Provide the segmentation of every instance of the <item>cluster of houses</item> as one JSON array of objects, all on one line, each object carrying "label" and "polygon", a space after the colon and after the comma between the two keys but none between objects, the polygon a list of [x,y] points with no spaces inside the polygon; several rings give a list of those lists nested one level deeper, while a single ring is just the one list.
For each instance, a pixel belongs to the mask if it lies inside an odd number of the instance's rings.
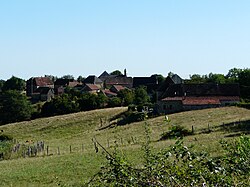
[{"label": "cluster of houses", "polygon": [[133,89],[142,86],[146,87],[149,94],[156,93],[156,108],[159,113],[172,113],[186,110],[190,110],[207,108],[225,106],[230,104],[240,102],[240,90],[238,84],[185,84],[183,79],[182,79],[176,74],[167,77],[164,82],[159,83],[157,74],[149,77],[128,77],[124,69],[124,75],[111,75],[105,71],[98,77],[94,75],[89,76],[81,82],[79,82],[73,79],[58,79],[54,82],[48,77],[33,77],[26,81],[26,92],[28,97],[30,97],[33,102],[44,101],[49,101],[55,96],[63,94],[66,88],[70,88],[78,90],[82,93],[86,92],[93,93],[97,93],[101,92],[108,97],[115,97],[120,90],[127,89]]}]

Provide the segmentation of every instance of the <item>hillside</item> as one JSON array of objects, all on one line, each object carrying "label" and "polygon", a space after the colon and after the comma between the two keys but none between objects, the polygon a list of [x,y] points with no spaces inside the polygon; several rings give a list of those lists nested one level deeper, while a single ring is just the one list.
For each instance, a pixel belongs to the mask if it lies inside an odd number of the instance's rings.
[{"label": "hillside", "polygon": [[[116,141],[120,147],[134,163],[138,163],[140,159],[141,144],[144,140],[144,122],[140,122],[113,128],[107,128],[103,130],[97,130],[109,124],[109,120],[116,115],[122,113],[127,108],[112,108],[66,115],[47,118],[37,119],[36,120],[10,124],[0,127],[3,132],[12,136],[19,142],[26,145],[33,142],[44,141],[46,146],[49,146],[49,156],[40,155],[35,158],[23,158],[0,161],[0,166],[1,170],[0,175],[1,186],[54,186],[59,184],[69,186],[79,186],[97,172],[100,167],[105,161],[105,157],[100,149],[96,154],[92,141],[93,136],[105,147],[110,150]],[[193,125],[195,135],[189,136],[184,138],[185,144],[194,145],[196,149],[205,150],[214,155],[220,154],[220,149],[218,141],[223,138],[230,139],[243,133],[249,133],[250,117],[250,110],[234,107],[226,107],[222,108],[210,109],[172,114],[168,116],[171,121],[170,124],[179,124],[191,130]],[[175,140],[158,141],[162,133],[168,130],[168,126],[164,120],[164,116],[146,120],[151,129],[152,145],[156,150],[162,148],[175,142]],[[57,154],[60,149],[60,155]]]}]

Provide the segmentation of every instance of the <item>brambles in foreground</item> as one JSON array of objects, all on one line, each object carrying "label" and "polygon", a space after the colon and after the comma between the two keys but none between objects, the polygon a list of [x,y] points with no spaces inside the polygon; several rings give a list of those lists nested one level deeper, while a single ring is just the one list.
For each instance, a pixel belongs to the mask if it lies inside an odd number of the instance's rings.
[{"label": "brambles in foreground", "polygon": [[102,167],[99,173],[97,173],[87,185],[90,186],[250,186],[249,176],[250,178],[250,159],[249,155],[250,151],[250,137],[242,136],[231,143],[225,142],[221,143],[226,153],[221,157],[212,157],[204,152],[198,152],[183,145],[182,141],[178,140],[174,145],[162,150],[157,153],[153,153],[153,152],[149,145],[150,139],[147,138],[147,141],[144,146],[144,165],[140,167],[138,166],[134,167],[116,148],[112,154],[108,153],[107,157],[108,163],[107,167]]}]

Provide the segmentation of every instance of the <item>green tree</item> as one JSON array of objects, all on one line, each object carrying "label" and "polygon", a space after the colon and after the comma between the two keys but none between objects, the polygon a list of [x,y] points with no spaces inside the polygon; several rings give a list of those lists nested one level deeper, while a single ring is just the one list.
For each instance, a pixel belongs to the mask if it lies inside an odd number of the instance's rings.
[{"label": "green tree", "polygon": [[240,85],[240,87],[241,97],[245,99],[250,99],[250,70],[248,67],[247,69],[243,69],[240,73],[238,77],[238,81]]},{"label": "green tree", "polygon": [[124,75],[120,72],[122,71],[116,70],[112,72],[111,71],[110,75]]},{"label": "green tree", "polygon": [[14,76],[13,76],[5,82],[2,88],[3,91],[12,90],[22,91],[25,90],[25,80],[19,78]]},{"label": "green tree", "polygon": [[121,101],[123,106],[127,106],[133,103],[134,101],[134,96],[135,98],[134,93],[134,92],[128,89],[122,89],[124,90],[120,90],[117,95],[118,99],[119,97]]},{"label": "green tree", "polygon": [[194,75],[190,75],[190,79],[185,81],[185,83],[196,84],[205,83],[206,81],[206,76],[202,76],[198,74],[192,74]]},{"label": "green tree", "polygon": [[163,83],[165,81],[165,77],[163,75],[159,74],[155,74],[151,76],[156,76],[158,83],[159,84]]},{"label": "green tree", "polygon": [[239,77],[242,71],[242,69],[234,68],[232,70],[231,68],[226,76],[228,80],[229,78],[230,82],[238,82],[239,81]]},{"label": "green tree", "polygon": [[80,109],[79,105],[77,101],[73,99],[72,98],[69,94],[63,94],[63,95],[53,98],[52,101],[48,102],[45,103],[42,108],[41,111],[42,116],[49,116],[60,115],[65,114],[72,113],[80,111]]},{"label": "green tree", "polygon": [[226,77],[222,74],[216,74],[210,73],[208,76],[207,82],[210,83],[225,84],[226,82]]},{"label": "green tree", "polygon": [[5,82],[4,80],[0,80],[0,93],[2,90],[3,86]]},{"label": "green tree", "polygon": [[146,104],[150,101],[150,97],[148,95],[145,87],[139,87],[135,89],[135,96],[134,103],[137,105],[142,105]]},{"label": "green tree", "polygon": [[110,98],[108,101],[108,107],[117,107],[121,106],[122,102],[120,98],[118,97],[112,97],[114,98]]},{"label": "green tree", "polygon": [[83,82],[85,78],[80,75],[79,77],[78,75],[77,81],[79,82]]},{"label": "green tree", "polygon": [[96,109],[100,107],[102,103],[102,98],[104,97],[100,96],[96,95],[98,94],[87,93],[83,93],[79,99],[78,100],[78,101],[81,111],[86,111]]},{"label": "green tree", "polygon": [[0,113],[1,119],[0,119],[2,124],[27,120],[31,119],[31,117],[33,110],[31,103],[28,101],[26,96],[15,90],[9,90],[4,92],[3,92],[0,97]]},{"label": "green tree", "polygon": [[60,78],[64,79],[74,79],[74,76],[72,75],[65,75]]}]

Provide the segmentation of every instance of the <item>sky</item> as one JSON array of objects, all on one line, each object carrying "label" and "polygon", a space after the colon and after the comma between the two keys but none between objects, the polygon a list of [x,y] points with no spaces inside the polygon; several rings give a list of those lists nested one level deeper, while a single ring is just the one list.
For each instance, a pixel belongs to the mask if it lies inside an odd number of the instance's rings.
[{"label": "sky", "polygon": [[51,75],[60,77],[64,75],[72,75],[76,78],[80,75],[84,77],[91,75],[100,75],[105,69],[108,73],[117,70],[123,71],[125,67],[129,76],[149,76],[153,74],[161,74],[166,77],[169,71],[175,73],[186,79],[192,74],[209,74],[210,72],[226,74],[230,68],[250,68],[250,0],[244,0],[134,0],[15,0],[1,0],[0,5],[0,79],[6,80],[12,76],[16,76],[25,79],[38,76]]}]

